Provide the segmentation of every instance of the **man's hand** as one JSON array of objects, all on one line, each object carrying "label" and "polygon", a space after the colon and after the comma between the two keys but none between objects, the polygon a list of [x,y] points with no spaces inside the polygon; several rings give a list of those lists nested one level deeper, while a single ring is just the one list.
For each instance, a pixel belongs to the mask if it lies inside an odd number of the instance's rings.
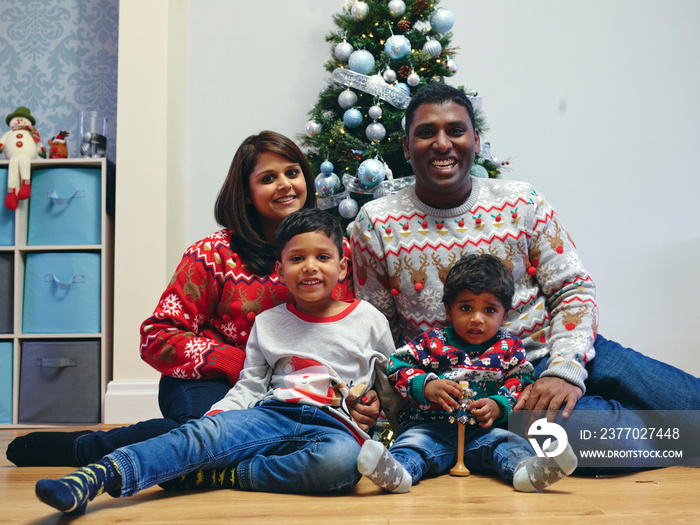
[{"label": "man's hand", "polygon": [[442,408],[448,412],[452,412],[453,410],[458,408],[460,404],[457,400],[461,400],[463,393],[463,389],[456,382],[446,379],[435,379],[427,382],[424,387],[424,394],[425,398],[434,403],[439,404]]},{"label": "man's hand", "polygon": [[503,409],[497,402],[492,399],[487,398],[483,398],[469,403],[469,409],[471,414],[475,417],[482,428],[490,428],[496,420],[503,416]]},{"label": "man's hand", "polygon": [[583,395],[581,388],[559,378],[550,376],[540,378],[526,387],[520,395],[514,408],[515,411],[522,410],[534,411],[526,427],[527,428],[538,419],[542,417],[542,415],[546,410],[546,417],[549,422],[554,422],[558,411],[563,408],[562,416],[567,419],[575,407],[577,402]]},{"label": "man's hand", "polygon": [[379,398],[374,390],[369,390],[359,399],[354,402],[348,403],[348,407],[350,414],[353,419],[364,432],[370,428],[376,425],[381,409]]}]

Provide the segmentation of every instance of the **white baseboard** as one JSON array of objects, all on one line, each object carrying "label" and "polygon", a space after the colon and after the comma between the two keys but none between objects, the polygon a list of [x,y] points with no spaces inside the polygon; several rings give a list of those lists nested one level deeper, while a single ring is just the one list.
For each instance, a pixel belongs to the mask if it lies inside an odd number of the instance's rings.
[{"label": "white baseboard", "polygon": [[104,414],[104,424],[131,424],[150,419],[162,417],[158,405],[158,381],[129,382],[125,381],[109,381],[105,395]]}]

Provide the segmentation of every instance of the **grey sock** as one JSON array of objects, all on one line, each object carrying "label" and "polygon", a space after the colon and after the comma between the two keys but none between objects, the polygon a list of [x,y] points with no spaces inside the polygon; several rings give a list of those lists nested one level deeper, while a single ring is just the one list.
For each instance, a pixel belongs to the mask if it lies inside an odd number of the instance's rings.
[{"label": "grey sock", "polygon": [[373,483],[391,492],[398,493],[404,493],[409,491],[412,484],[412,480],[410,475],[404,468],[380,442],[368,440],[363,445],[358,458],[358,470],[363,474],[369,477]]}]

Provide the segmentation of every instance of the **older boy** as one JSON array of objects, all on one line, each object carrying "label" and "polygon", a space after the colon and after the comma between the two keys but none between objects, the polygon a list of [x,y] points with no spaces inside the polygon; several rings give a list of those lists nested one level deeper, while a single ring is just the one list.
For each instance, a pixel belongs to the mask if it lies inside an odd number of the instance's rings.
[{"label": "older boy", "polygon": [[347,405],[355,401],[368,389],[375,387],[386,411],[391,412],[396,402],[386,377],[387,358],[394,348],[389,326],[385,318],[368,303],[358,300],[348,303],[332,298],[332,290],[347,271],[347,261],[342,255],[342,232],[336,220],[328,213],[315,209],[304,209],[289,215],[281,224],[275,238],[280,257],[275,269],[294,297],[294,302],[265,311],[257,317],[247,345],[245,365],[238,381],[222,401],[216,403],[204,418],[192,421],[165,435],[119,449],[99,461],[58,480],[40,480],[36,487],[37,496],[44,502],[68,514],[83,514],[88,501],[103,492],[124,497],[170,479],[203,469],[224,469],[221,474],[233,488],[273,492],[308,493],[341,491],[353,487],[361,477],[355,465],[362,441],[368,437],[350,417]]}]

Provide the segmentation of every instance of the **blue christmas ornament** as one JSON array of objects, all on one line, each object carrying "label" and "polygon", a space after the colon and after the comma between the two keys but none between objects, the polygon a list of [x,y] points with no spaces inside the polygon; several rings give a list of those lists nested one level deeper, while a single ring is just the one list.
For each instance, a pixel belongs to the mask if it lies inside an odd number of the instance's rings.
[{"label": "blue christmas ornament", "polygon": [[338,192],[340,188],[340,178],[334,173],[319,173],[315,179],[315,185],[317,193],[320,197],[324,197],[332,195]]},{"label": "blue christmas ornament", "polygon": [[411,43],[404,35],[393,35],[385,42],[385,51],[389,57],[395,60],[399,60],[408,56],[411,51]]},{"label": "blue christmas ornament", "polygon": [[384,180],[385,174],[384,164],[376,159],[367,159],[361,163],[358,169],[358,178],[362,184],[371,187],[376,186]]},{"label": "blue christmas ornament", "polygon": [[489,175],[487,170],[482,166],[474,163],[470,171],[471,176],[475,177],[476,178],[489,178]]},{"label": "blue christmas ornament", "polygon": [[370,73],[374,67],[375,63],[374,57],[369,51],[363,50],[355,50],[350,56],[348,61],[349,67],[354,72],[366,75]]},{"label": "blue christmas ornament", "polygon": [[361,113],[357,108],[351,108],[344,112],[343,119],[345,125],[349,128],[355,128],[359,126],[362,122],[363,118]]},{"label": "blue christmas ornament", "polygon": [[409,96],[411,95],[410,89],[407,84],[401,82],[397,82],[393,87],[401,90],[406,94]]},{"label": "blue christmas ornament", "polygon": [[439,8],[431,15],[430,20],[430,24],[432,29],[438,33],[446,33],[453,27],[454,23],[454,16],[452,12],[448,9],[444,8]]},{"label": "blue christmas ornament", "polygon": [[334,166],[330,161],[326,160],[327,161],[322,162],[320,166],[321,171],[322,173],[327,175],[332,173],[334,168]]}]

